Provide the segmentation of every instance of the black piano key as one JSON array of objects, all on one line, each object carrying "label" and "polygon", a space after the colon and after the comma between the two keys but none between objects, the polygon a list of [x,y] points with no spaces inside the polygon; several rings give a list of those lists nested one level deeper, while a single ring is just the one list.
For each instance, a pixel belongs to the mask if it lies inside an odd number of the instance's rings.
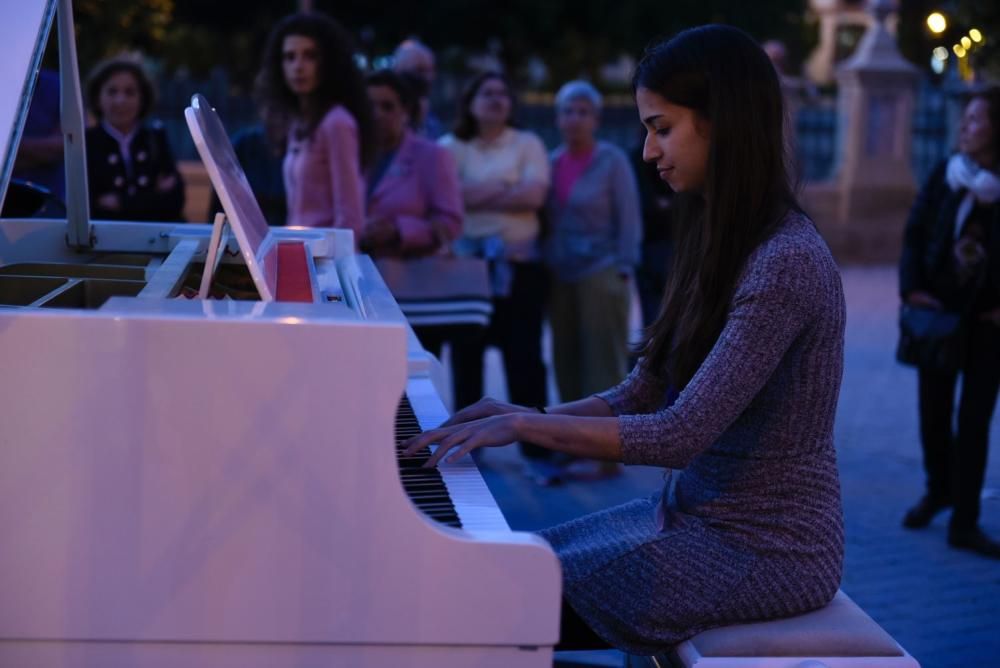
[{"label": "black piano key", "polygon": [[419,510],[432,519],[440,523],[457,528],[461,528],[461,523],[439,471],[435,468],[422,468],[431,456],[430,450],[425,448],[413,455],[402,456],[402,442],[422,432],[409,400],[404,394],[398,407],[395,425],[395,439],[400,478],[405,492]]}]

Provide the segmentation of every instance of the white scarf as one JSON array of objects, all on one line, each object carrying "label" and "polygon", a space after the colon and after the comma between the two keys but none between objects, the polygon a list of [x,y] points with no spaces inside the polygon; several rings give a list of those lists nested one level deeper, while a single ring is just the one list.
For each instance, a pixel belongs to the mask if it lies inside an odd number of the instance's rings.
[{"label": "white scarf", "polygon": [[1000,177],[988,170],[980,167],[968,157],[960,153],[956,153],[949,159],[946,170],[946,180],[951,190],[957,192],[963,189],[967,191],[956,212],[954,235],[955,240],[960,237],[965,222],[976,203],[987,204],[993,204],[1000,200]]}]

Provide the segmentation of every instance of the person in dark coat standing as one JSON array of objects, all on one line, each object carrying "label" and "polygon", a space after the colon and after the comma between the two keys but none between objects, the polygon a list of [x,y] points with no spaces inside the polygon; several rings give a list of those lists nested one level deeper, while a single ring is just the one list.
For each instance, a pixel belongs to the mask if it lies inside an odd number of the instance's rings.
[{"label": "person in dark coat standing", "polygon": [[789,183],[782,136],[783,104],[777,74],[756,41],[730,26],[712,25],[688,30],[650,50],[638,65],[633,82],[639,117],[647,131],[643,157],[676,192],[677,248],[662,309],[640,348],[642,356],[630,376],[618,386],[580,400],[542,409],[485,399],[454,415],[447,423],[403,444],[408,454],[437,442],[428,466],[485,447],[526,440],[544,448],[576,456],[668,468],[661,492],[541,531],[558,556],[564,573],[560,649],[611,645],[635,654],[655,654],[709,628],[800,614],[826,605],[838,591],[844,552],[844,534],[833,430],[843,366],[845,306],[839,271],[819,232],[797,205]]},{"label": "person in dark coat standing", "polygon": [[184,183],[179,173],[162,123],[145,121],[153,103],[153,88],[142,67],[137,63],[118,59],[99,64],[88,80],[87,93],[90,110],[99,123],[86,131],[86,141],[91,217],[98,219],[145,221],[181,221],[184,202]]},{"label": "person in dark coat standing", "polygon": [[[1000,88],[991,88],[973,96],[964,110],[959,134],[959,151],[936,168],[918,196],[906,225],[900,269],[900,296],[906,304],[964,314],[964,359],[960,369],[918,368],[920,428],[927,483],[926,494],[904,515],[903,526],[913,529],[926,527],[938,512],[953,506],[948,535],[949,545],[1000,559],[1000,543],[985,535],[978,526],[980,500],[987,459],[989,429],[1000,385],[1000,173]],[[957,430],[953,430],[956,384],[962,376],[961,398],[958,403]]]}]

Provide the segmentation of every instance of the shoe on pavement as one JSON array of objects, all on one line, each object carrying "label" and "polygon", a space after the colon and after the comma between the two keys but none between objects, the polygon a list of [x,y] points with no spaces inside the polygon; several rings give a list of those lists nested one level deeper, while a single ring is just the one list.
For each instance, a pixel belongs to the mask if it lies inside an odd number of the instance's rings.
[{"label": "shoe on pavement", "polygon": [[912,529],[923,528],[929,525],[934,516],[951,505],[950,501],[937,499],[925,494],[918,503],[907,511],[902,523],[903,527]]},{"label": "shoe on pavement", "polygon": [[996,559],[1000,559],[1000,543],[987,536],[978,526],[971,529],[958,531],[954,530],[949,530],[948,541],[949,545],[955,548],[972,551],[984,556]]}]

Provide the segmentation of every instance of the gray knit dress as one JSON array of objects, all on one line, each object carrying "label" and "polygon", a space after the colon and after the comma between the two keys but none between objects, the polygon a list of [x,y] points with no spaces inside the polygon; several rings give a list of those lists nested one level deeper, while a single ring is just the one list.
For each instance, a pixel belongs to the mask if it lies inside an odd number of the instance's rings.
[{"label": "gray knit dress", "polygon": [[810,220],[799,214],[789,214],[777,232],[751,255],[737,285],[723,331],[701,367],[671,405],[664,374],[641,361],[623,383],[600,395],[619,418],[623,462],[667,467],[666,486],[657,494],[541,531],[558,554],[564,570],[564,598],[600,637],[628,652],[651,654],[715,626],[796,615],[825,605],[839,589],[845,541],[832,427],[842,374],[845,306],[838,268]]}]

